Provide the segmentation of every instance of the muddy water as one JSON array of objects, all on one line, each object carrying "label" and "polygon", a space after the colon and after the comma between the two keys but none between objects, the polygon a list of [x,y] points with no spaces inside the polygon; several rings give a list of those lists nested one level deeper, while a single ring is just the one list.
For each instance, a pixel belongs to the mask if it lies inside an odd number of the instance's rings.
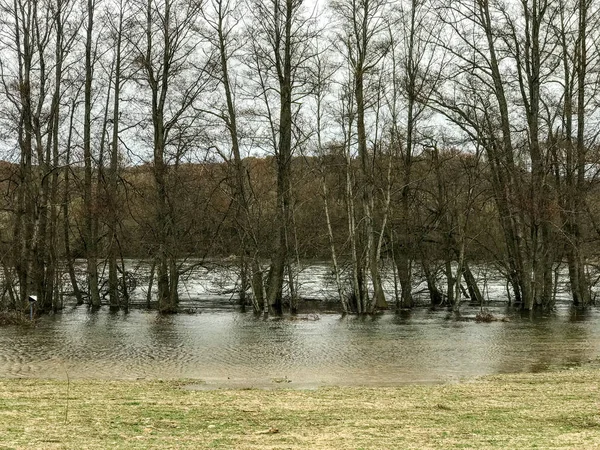
[{"label": "muddy water", "polygon": [[594,309],[581,314],[564,307],[554,313],[540,317],[521,316],[500,307],[490,309],[497,317],[510,315],[510,322],[477,323],[472,319],[478,309],[465,307],[460,319],[444,310],[419,309],[403,315],[388,313],[375,317],[342,317],[338,314],[301,315],[300,319],[255,317],[252,313],[243,313],[230,306],[205,308],[201,314],[185,314],[163,317],[141,310],[112,314],[107,311],[90,312],[84,307],[67,309],[58,315],[42,317],[35,328],[6,327],[0,328],[0,377],[101,378],[115,379],[152,378],[166,379],[185,378],[207,388],[223,386],[310,387],[322,385],[381,385],[420,382],[450,382],[485,374],[525,371],[538,371],[595,361],[600,355],[600,312]]}]

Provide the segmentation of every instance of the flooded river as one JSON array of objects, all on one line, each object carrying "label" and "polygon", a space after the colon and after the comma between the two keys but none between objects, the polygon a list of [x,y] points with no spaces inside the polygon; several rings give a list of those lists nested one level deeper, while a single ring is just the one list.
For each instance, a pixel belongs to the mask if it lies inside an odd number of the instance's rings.
[{"label": "flooded river", "polygon": [[443,309],[435,311],[424,308],[401,314],[390,312],[374,317],[344,316],[330,312],[300,315],[297,319],[255,316],[249,312],[241,312],[228,302],[200,308],[201,313],[160,316],[153,312],[135,309],[128,312],[111,313],[105,310],[91,312],[85,307],[68,307],[59,314],[41,317],[35,327],[0,327],[0,377],[85,378],[130,379],[141,378],[163,379],[184,378],[207,388],[224,386],[247,387],[289,387],[308,388],[323,385],[389,385],[405,383],[452,382],[480,375],[523,371],[532,372],[596,361],[600,355],[600,311],[592,309],[584,313],[573,311],[566,306],[541,317],[522,316],[501,306],[489,308],[496,317],[511,317],[507,322],[478,323],[472,320],[479,308],[464,307],[460,318]]}]

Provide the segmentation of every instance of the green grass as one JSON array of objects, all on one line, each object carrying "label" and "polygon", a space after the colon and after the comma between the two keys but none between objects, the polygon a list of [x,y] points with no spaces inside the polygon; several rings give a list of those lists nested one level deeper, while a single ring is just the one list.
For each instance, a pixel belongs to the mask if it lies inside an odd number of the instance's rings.
[{"label": "green grass", "polygon": [[201,391],[184,389],[187,382],[78,380],[70,383],[68,399],[66,381],[28,379],[0,379],[0,449],[210,449],[214,448],[257,449],[356,449],[495,448],[512,449],[535,448],[600,448],[600,369],[582,368],[557,372],[494,376],[460,384],[369,388],[345,387],[320,389],[315,391],[273,390],[227,390]]}]

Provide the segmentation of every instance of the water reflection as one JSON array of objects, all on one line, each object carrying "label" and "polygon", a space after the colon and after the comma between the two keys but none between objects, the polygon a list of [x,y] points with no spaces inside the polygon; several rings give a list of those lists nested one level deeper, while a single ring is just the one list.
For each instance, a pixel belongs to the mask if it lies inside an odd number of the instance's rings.
[{"label": "water reflection", "polygon": [[583,363],[598,356],[600,349],[600,318],[597,310],[578,311],[565,307],[552,314],[522,316],[513,310],[499,307],[491,311],[495,316],[511,315],[511,322],[476,323],[474,319],[479,308],[465,308],[459,317],[444,310],[418,309],[364,317],[322,313],[318,316],[272,318],[239,312],[232,306],[198,314],[159,316],[152,312],[132,310],[128,313],[90,312],[85,308],[72,308],[54,316],[43,317],[36,328],[5,327],[0,330],[0,376],[65,378],[67,373],[72,378],[181,378],[200,379],[211,385],[271,385],[284,379],[286,386],[307,386],[327,384],[392,384],[396,383],[450,381],[484,374],[524,371],[533,372]]},{"label": "water reflection", "polygon": [[572,322],[581,322],[593,319],[594,315],[591,309],[587,308],[582,308],[574,306],[569,306],[569,320]]}]

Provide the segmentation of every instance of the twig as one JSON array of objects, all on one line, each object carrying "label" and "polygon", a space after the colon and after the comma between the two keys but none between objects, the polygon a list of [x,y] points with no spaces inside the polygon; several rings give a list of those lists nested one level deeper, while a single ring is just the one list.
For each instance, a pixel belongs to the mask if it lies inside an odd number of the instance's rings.
[{"label": "twig", "polygon": [[67,390],[66,403],[65,414],[64,423],[66,424],[68,420],[69,401],[70,391],[70,379],[68,371],[64,365],[63,364],[63,368],[66,375],[67,381]]}]

